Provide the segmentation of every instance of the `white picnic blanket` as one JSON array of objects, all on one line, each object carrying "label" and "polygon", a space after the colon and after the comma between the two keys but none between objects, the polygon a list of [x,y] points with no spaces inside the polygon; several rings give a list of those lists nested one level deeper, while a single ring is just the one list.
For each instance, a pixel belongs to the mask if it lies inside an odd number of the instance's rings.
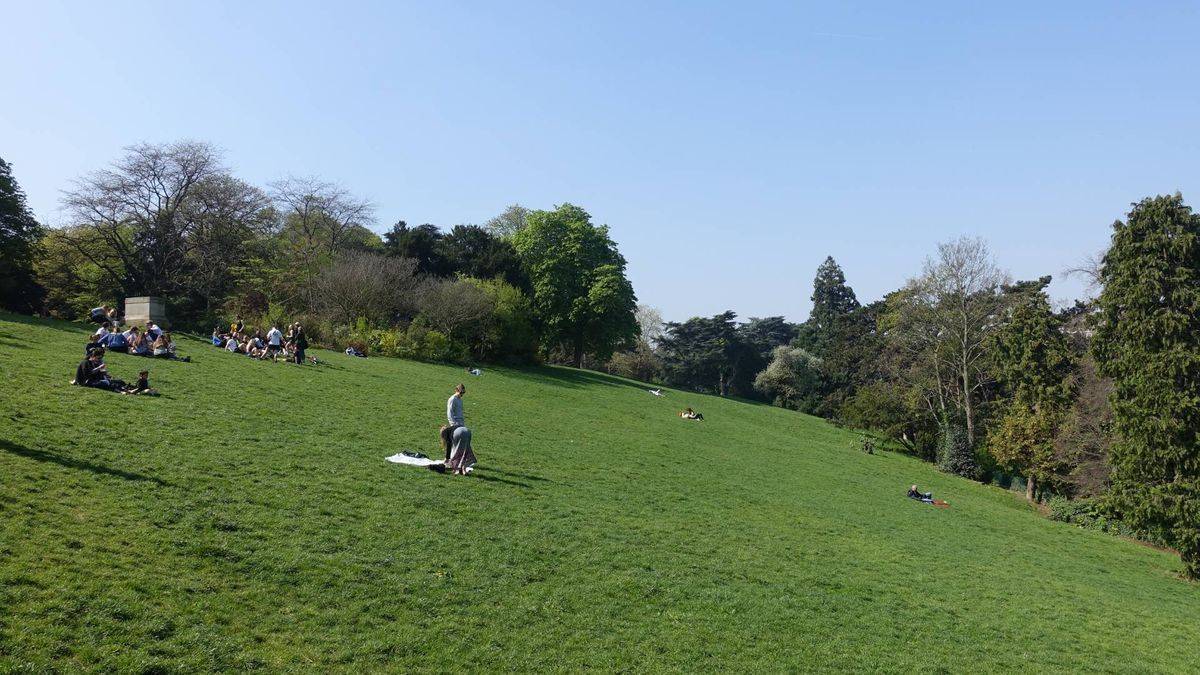
[{"label": "white picnic blanket", "polygon": [[393,463],[410,465],[423,467],[438,464],[444,464],[444,460],[440,459],[436,460],[426,457],[414,457],[400,453],[387,457],[386,460]]}]

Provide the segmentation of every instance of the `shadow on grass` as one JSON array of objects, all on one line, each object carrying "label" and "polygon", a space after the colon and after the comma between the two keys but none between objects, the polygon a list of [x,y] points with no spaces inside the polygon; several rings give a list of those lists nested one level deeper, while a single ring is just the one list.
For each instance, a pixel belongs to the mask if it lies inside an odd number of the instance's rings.
[{"label": "shadow on grass", "polygon": [[528,489],[534,487],[530,484],[497,476],[489,475],[482,473],[483,469],[477,469],[471,473],[471,477],[477,480],[488,482],[492,482],[512,485]]},{"label": "shadow on grass", "polygon": [[96,474],[112,476],[134,481],[149,481],[161,486],[169,486],[170,484],[156,477],[117,469],[101,464],[78,459],[50,451],[37,450],[26,447],[5,439],[0,439],[0,450],[37,461],[52,463],[67,468],[85,470]]},{"label": "shadow on grass", "polygon": [[476,469],[490,473],[494,473],[519,479],[544,482],[552,482],[543,477],[533,475],[507,471],[502,470],[487,466],[477,465]]},{"label": "shadow on grass", "polygon": [[6,333],[0,332],[0,345],[10,348],[17,349],[30,349],[31,346],[20,340],[16,336]]},{"label": "shadow on grass", "polygon": [[637,389],[644,389],[650,386],[594,371],[564,367],[535,366],[524,368],[506,368],[502,371],[507,377],[560,387],[580,389],[596,385],[616,387],[627,387]]},{"label": "shadow on grass", "polygon": [[49,319],[0,311],[0,319],[9,322],[59,330],[64,332],[80,334],[84,338],[96,329],[96,324],[92,323],[72,322],[54,319]]}]

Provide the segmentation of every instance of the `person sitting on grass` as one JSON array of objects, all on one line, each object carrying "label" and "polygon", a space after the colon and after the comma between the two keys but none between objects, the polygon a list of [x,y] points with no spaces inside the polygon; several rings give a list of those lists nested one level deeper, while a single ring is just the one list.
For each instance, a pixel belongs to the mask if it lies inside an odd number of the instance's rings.
[{"label": "person sitting on grass", "polygon": [[107,366],[102,360],[105,352],[103,348],[95,348],[89,352],[88,356],[78,365],[75,378],[71,381],[72,385],[84,386],[116,391],[124,387],[124,381],[109,378]]},{"label": "person sitting on grass", "polygon": [[107,351],[119,353],[124,353],[128,351],[128,342],[124,334],[118,331],[117,327],[113,324],[103,341],[103,345]]},{"label": "person sitting on grass", "polygon": [[129,353],[141,356],[149,356],[152,352],[151,342],[146,335],[141,333],[135,328],[133,328],[133,337],[130,342]]},{"label": "person sitting on grass", "polygon": [[680,417],[684,419],[693,420],[703,421],[705,419],[701,413],[695,412],[692,408],[688,407],[680,413]]},{"label": "person sitting on grass", "polygon": [[231,333],[225,341],[225,350],[231,353],[242,353],[241,344],[239,339],[239,335],[235,333]]},{"label": "person sitting on grass", "polygon": [[163,330],[156,324],[152,321],[147,321],[144,333],[151,341],[152,345],[163,333]]},{"label": "person sitting on grass", "polygon": [[359,343],[350,343],[345,350],[346,355],[355,357],[364,358],[366,357],[366,351],[365,347]]},{"label": "person sitting on grass", "polygon": [[190,362],[190,357],[178,357],[176,353],[176,348],[171,338],[170,333],[163,331],[152,344],[152,356],[157,357],[180,360],[186,362]]},{"label": "person sitting on grass", "polygon": [[243,343],[242,348],[246,355],[252,358],[261,358],[265,353],[265,344],[261,339],[257,333],[252,335],[248,335]]},{"label": "person sitting on grass", "polygon": [[109,333],[109,328],[111,324],[107,322],[98,327],[96,331],[90,336],[87,343],[85,343],[85,356],[95,349],[103,347],[106,339]]},{"label": "person sitting on grass", "polygon": [[215,326],[211,338],[213,346],[223,348],[227,339],[227,334],[221,332],[220,326]]},{"label": "person sitting on grass", "polygon": [[135,384],[125,387],[122,391],[123,394],[134,395],[146,395],[154,396],[159,393],[150,387],[148,380],[148,370],[143,370],[139,372],[139,378]]}]

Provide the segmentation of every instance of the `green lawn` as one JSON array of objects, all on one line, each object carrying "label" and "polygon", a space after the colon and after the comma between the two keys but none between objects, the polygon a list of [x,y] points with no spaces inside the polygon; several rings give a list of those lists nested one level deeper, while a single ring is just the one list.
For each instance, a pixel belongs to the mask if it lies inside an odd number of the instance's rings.
[{"label": "green lawn", "polygon": [[[123,396],[69,386],[86,334],[79,325],[0,315],[0,671],[391,670],[487,669],[1031,671],[1121,670],[1187,671],[1200,665],[1200,586],[1179,581],[1177,560],[1164,552],[1043,519],[1008,492],[941,475],[928,464],[888,452],[869,456],[854,449],[856,436],[813,418],[769,407],[671,391],[660,400],[636,383],[567,368],[489,369],[476,379],[456,368],[314,351],[326,363],[316,367],[254,362],[188,339],[180,344],[192,363],[150,362],[159,398]],[[465,479],[383,461],[404,448],[436,453],[436,433],[451,386],[465,378],[480,470]],[[945,511],[907,500],[903,491],[914,481],[954,505]],[[130,380],[145,359],[110,354],[110,370]],[[684,422],[674,414],[687,404],[705,413],[707,422]]]}]

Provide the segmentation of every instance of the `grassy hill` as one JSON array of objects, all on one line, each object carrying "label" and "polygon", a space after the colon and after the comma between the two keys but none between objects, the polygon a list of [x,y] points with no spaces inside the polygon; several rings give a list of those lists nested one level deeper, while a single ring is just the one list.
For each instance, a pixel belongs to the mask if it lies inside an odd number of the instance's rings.
[{"label": "grassy hill", "polygon": [[[1004,491],[945,476],[926,464],[890,452],[869,456],[854,449],[855,436],[816,419],[774,408],[676,392],[657,400],[636,383],[567,368],[489,369],[478,379],[452,367],[316,352],[326,364],[314,367],[254,362],[191,340],[181,342],[192,363],[150,362],[159,398],[122,396],[68,386],[86,331],[77,325],[0,315],[0,670],[420,669],[839,670],[1186,670],[1200,663],[1200,587],[1179,581],[1174,557],[1139,545],[1045,520]],[[451,386],[465,377],[480,469],[471,478],[451,477],[383,461],[401,449],[437,452],[435,436]],[[914,481],[954,505],[942,511],[903,498]],[[131,380],[144,359],[110,354],[110,370]],[[684,422],[674,414],[687,404],[705,413],[707,422]]]}]

